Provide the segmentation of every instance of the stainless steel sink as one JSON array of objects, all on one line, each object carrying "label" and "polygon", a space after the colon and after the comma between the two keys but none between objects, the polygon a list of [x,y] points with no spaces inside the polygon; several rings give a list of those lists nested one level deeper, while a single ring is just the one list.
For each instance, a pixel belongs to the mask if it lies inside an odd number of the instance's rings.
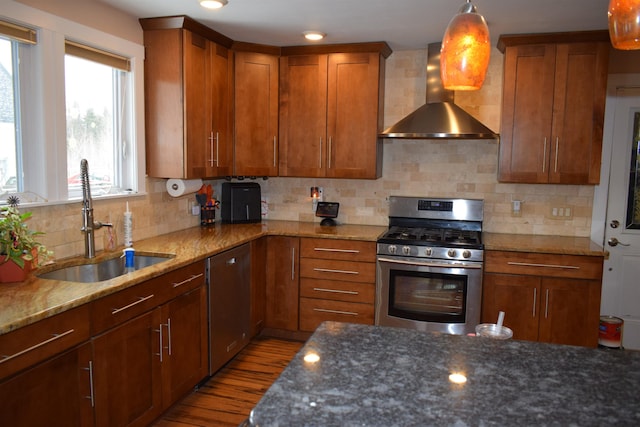
[{"label": "stainless steel sink", "polygon": [[124,257],[113,258],[94,263],[88,263],[69,266],[35,275],[42,279],[60,280],[65,281],[87,283],[91,283],[109,280],[137,270],[163,262],[171,259],[172,255],[150,255],[136,254],[134,257],[134,268],[125,268],[125,261]]}]

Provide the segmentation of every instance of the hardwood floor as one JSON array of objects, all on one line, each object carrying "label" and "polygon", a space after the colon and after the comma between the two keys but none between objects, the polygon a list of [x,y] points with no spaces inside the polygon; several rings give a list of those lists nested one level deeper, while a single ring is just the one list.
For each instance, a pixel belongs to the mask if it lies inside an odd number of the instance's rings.
[{"label": "hardwood floor", "polygon": [[251,343],[214,376],[196,391],[187,396],[173,407],[153,425],[156,427],[237,426],[248,417],[251,410],[293,357],[304,344],[300,342],[259,336],[253,339]]}]

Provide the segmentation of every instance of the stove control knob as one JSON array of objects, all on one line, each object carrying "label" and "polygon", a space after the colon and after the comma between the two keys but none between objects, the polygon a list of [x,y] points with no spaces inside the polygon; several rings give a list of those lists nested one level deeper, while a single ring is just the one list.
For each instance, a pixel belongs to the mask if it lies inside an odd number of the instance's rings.
[{"label": "stove control knob", "polygon": [[402,250],[403,254],[408,256],[409,255],[411,254],[411,248],[408,246],[403,246]]},{"label": "stove control knob", "polygon": [[455,258],[457,255],[457,251],[454,249],[449,249],[447,253],[448,256],[452,258]]},{"label": "stove control knob", "polygon": [[462,254],[463,258],[470,258],[471,256],[471,252],[468,250],[464,250]]},{"label": "stove control knob", "polygon": [[388,252],[391,254],[395,254],[397,249],[398,248],[394,245],[389,245],[388,248]]},{"label": "stove control knob", "polygon": [[432,248],[426,248],[424,252],[425,255],[430,257],[431,255],[432,257]]}]

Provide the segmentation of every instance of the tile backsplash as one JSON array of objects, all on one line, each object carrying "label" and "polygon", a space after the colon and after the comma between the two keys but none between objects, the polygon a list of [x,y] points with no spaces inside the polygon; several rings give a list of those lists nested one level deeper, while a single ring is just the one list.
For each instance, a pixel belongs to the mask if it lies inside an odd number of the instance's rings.
[{"label": "tile backsplash", "polygon": [[[483,140],[388,140],[384,141],[383,177],[377,180],[353,180],[298,178],[272,178],[260,181],[263,197],[268,201],[268,219],[303,221],[320,221],[314,217],[310,192],[312,186],[324,186],[324,201],[340,202],[339,223],[387,225],[387,200],[390,195],[477,198],[485,200],[485,230],[502,233],[556,235],[589,237],[595,187],[589,186],[504,184],[497,182],[498,142]],[[190,207],[195,198],[191,195],[178,198],[171,198],[165,191],[165,180],[148,178],[147,184],[148,195],[129,198],[129,205],[133,215],[135,241],[198,225],[199,217],[190,216]],[[384,125],[389,126],[424,103],[426,90],[426,50],[396,51],[387,59],[386,72]],[[60,258],[84,254],[84,240],[81,231],[81,207],[79,203],[36,208],[29,227],[47,232],[41,240]],[[502,53],[493,48],[491,63],[483,89],[473,92],[456,92],[456,103],[472,114],[493,130],[499,132],[502,79]],[[94,216],[98,221],[114,221],[119,246],[123,243],[122,216],[125,209],[125,200],[94,200]],[[520,216],[511,216],[511,200],[523,200]],[[552,216],[553,208],[570,209],[570,217]],[[96,232],[96,248],[101,251],[103,231]],[[219,196],[221,180],[212,181]]]}]

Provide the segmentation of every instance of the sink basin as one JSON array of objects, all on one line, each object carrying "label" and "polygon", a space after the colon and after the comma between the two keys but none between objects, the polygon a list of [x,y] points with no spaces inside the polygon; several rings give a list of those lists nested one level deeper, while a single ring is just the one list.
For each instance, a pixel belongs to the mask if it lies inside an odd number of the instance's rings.
[{"label": "sink basin", "polygon": [[65,267],[45,273],[36,274],[38,278],[47,279],[86,283],[91,283],[109,280],[121,276],[130,272],[142,269],[159,263],[171,259],[171,255],[152,255],[134,254],[134,268],[125,268],[125,261],[124,257],[120,257],[109,259],[94,263],[89,263]]}]

